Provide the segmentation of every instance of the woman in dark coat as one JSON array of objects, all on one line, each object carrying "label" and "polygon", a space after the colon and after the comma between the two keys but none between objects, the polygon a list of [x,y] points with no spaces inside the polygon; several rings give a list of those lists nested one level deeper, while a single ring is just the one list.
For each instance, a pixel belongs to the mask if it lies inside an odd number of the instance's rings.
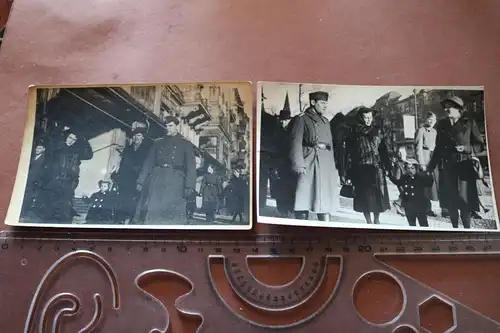
[{"label": "woman in dark coat", "polygon": [[388,154],[386,141],[386,137],[382,132],[374,123],[374,116],[375,110],[361,106],[358,110],[356,115],[358,122],[346,142],[346,150],[351,170],[348,176],[352,181],[354,188],[354,210],[363,213],[367,223],[372,224],[371,213],[374,215],[373,223],[380,224],[379,217],[380,213],[390,208],[385,170],[390,170],[391,164]]},{"label": "woman in dark coat", "polygon": [[460,215],[464,228],[470,228],[470,213],[478,210],[478,193],[476,183],[476,176],[473,165],[473,155],[484,150],[484,142],[474,119],[464,114],[464,102],[458,97],[452,97],[441,102],[448,116],[440,121],[437,126],[436,148],[427,168],[428,172],[432,172],[440,162],[443,166],[442,185],[444,208],[448,209],[453,228],[458,228],[458,216]]},{"label": "woman in dark coat", "polygon": [[131,144],[125,147],[121,153],[121,158],[119,168],[113,172],[112,177],[118,186],[118,206],[116,212],[116,222],[128,224],[135,214],[140,193],[136,188],[136,182],[140,173],[149,151],[149,147],[144,141],[144,136],[145,128],[139,127],[132,131],[132,140]]},{"label": "woman in dark coat", "polygon": [[239,170],[235,169],[233,172],[233,176],[224,190],[226,199],[227,208],[230,214],[232,214],[232,222],[235,222],[237,215],[241,224],[243,221],[243,213],[245,209],[245,200],[247,188],[246,180],[242,178]]},{"label": "woman in dark coat", "polygon": [[50,152],[47,158],[49,162],[47,173],[47,177],[40,191],[40,203],[42,206],[39,210],[45,223],[71,223],[75,212],[73,208],[73,201],[75,190],[79,183],[80,165],[82,160],[90,160],[93,156],[93,152],[89,143],[84,137],[78,136],[73,131],[66,131],[63,136],[64,141],[55,143],[51,148]]},{"label": "woman in dark coat", "polygon": [[205,213],[207,222],[213,222],[215,219],[215,212],[217,211],[220,198],[222,194],[222,182],[219,176],[214,173],[214,169],[212,165],[208,165],[207,170],[207,174],[204,175],[201,182],[200,190],[199,192],[203,199],[202,204],[202,209]]}]

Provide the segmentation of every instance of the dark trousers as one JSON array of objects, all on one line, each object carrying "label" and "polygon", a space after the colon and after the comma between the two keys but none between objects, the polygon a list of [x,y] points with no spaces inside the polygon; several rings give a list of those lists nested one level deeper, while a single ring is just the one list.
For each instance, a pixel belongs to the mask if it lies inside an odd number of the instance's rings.
[{"label": "dark trousers", "polygon": [[206,221],[211,222],[215,221],[215,211],[209,210],[211,211],[206,211]]},{"label": "dark trousers", "polygon": [[454,228],[459,228],[459,215],[465,229],[469,229],[471,225],[470,214],[474,210],[479,209],[477,200],[478,200],[477,182],[475,176],[474,169],[470,160],[460,162],[450,163],[444,166],[443,177],[444,182],[443,184],[446,189],[446,204],[451,222]]},{"label": "dark trousers", "polygon": [[416,226],[416,221],[418,220],[420,226],[423,227],[428,227],[427,210],[427,206],[424,201],[424,204],[421,205],[417,204],[409,204],[407,203],[402,206],[405,208],[405,214],[408,222],[410,226]]},{"label": "dark trousers", "polygon": [[453,228],[458,228],[459,226],[458,219],[460,213],[460,218],[462,221],[464,228],[469,229],[471,224],[470,221],[470,211],[464,207],[463,206],[460,210],[456,207],[451,207],[449,210],[449,214],[450,218]]}]

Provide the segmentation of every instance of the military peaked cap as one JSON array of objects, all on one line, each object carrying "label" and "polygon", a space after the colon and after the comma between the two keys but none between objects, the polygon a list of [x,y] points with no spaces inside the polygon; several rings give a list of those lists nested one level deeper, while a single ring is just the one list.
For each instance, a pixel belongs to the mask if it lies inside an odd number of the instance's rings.
[{"label": "military peaked cap", "polygon": [[327,92],[320,91],[316,91],[309,94],[309,96],[310,100],[314,100],[317,101],[321,100],[324,101],[328,101],[329,95]]}]

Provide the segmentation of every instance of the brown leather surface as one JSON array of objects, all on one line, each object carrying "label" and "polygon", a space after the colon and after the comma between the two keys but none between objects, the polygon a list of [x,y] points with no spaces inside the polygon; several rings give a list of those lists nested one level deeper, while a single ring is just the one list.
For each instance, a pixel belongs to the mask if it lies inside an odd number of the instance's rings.
[{"label": "brown leather surface", "polygon": [[[496,0],[427,0],[415,1],[377,0],[296,1],[292,0],[214,0],[206,1],[164,0],[77,1],[71,0],[15,0],[0,53],[0,220],[4,219],[9,202],[17,166],[26,116],[28,86],[34,84],[121,84],[145,82],[244,81],[280,81],[375,85],[485,85],[486,106],[491,164],[494,171],[500,162],[500,142],[497,137],[500,101],[500,45],[497,40],[500,35],[500,2]],[[420,278],[473,306],[500,320],[500,300],[486,297],[492,282],[453,261],[441,261],[438,271],[433,263],[399,263],[419,273]],[[256,225],[257,232],[306,232],[307,228],[273,227]],[[0,26],[5,19],[9,1],[0,0]],[[160,282],[151,282],[151,286],[163,300],[171,296],[157,287]],[[487,264],[494,276],[500,275],[500,265]],[[308,231],[336,234],[347,231],[322,229]],[[494,173],[494,185],[500,175]],[[389,288],[379,288],[383,295]],[[453,279],[454,283],[446,283],[447,279]],[[179,325],[175,332],[183,332]]]}]

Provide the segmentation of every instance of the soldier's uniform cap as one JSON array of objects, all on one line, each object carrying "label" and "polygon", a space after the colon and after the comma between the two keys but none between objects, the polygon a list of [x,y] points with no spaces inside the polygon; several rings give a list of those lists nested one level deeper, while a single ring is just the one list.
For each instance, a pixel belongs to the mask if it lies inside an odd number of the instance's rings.
[{"label": "soldier's uniform cap", "polygon": [[324,101],[328,101],[329,95],[327,92],[319,91],[315,91],[317,92],[311,92],[309,95],[310,100],[314,100],[317,101],[321,100]]},{"label": "soldier's uniform cap", "polygon": [[453,97],[445,99],[442,101],[441,102],[442,106],[444,107],[446,103],[451,103],[457,106],[461,109],[465,108],[464,107],[464,103],[463,101],[460,97],[456,96],[453,96]]}]

